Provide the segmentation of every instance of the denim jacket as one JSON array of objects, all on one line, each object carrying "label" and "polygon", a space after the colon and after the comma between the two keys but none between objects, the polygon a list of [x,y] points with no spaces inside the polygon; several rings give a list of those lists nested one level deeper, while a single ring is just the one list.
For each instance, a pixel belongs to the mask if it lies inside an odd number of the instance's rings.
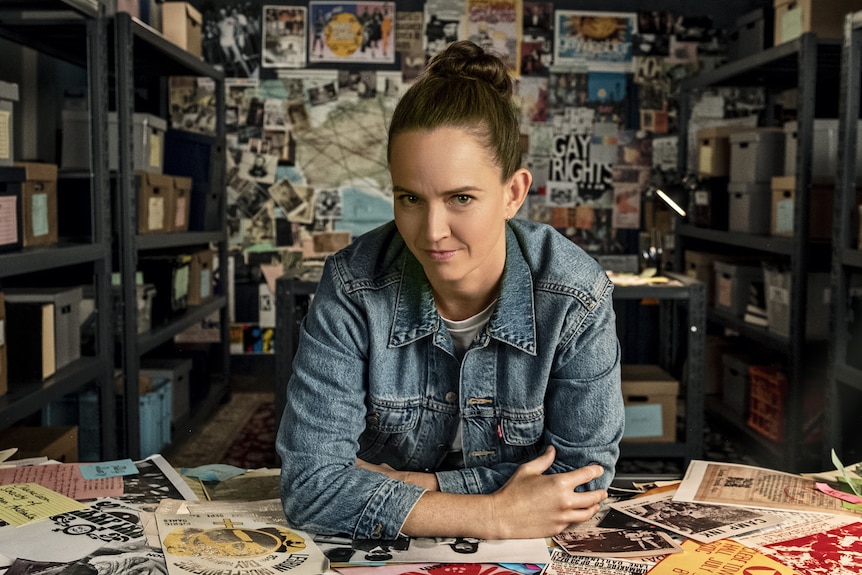
[{"label": "denim jacket", "polygon": [[[281,496],[289,524],[314,533],[342,533],[357,539],[394,539],[424,489],[354,466],[357,458],[403,470],[435,472],[442,492],[489,494],[502,486],[520,464],[537,456],[551,443],[558,453],[550,472],[565,472],[596,462],[605,468],[605,474],[579,489],[606,488],[612,479],[624,423],[620,378],[620,354],[611,297],[613,286],[602,268],[585,252],[548,225],[514,219],[508,223],[506,263],[497,306],[488,323],[458,363],[451,338],[437,310],[425,273],[391,222],[362,236],[328,260],[307,316],[303,320],[276,448],[282,459]],[[439,470],[461,421],[464,469]]]}]

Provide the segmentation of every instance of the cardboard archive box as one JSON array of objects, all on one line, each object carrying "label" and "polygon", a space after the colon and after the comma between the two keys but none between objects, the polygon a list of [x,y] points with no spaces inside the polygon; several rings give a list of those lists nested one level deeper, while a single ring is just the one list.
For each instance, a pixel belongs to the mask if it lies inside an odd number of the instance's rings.
[{"label": "cardboard archive box", "polygon": [[138,233],[143,234],[148,233],[173,231],[171,218],[174,188],[174,177],[167,175],[143,171],[139,171],[134,174],[138,198]]},{"label": "cardboard archive box", "polygon": [[17,163],[16,166],[24,169],[25,175],[21,193],[22,245],[25,247],[55,244],[58,240],[57,205],[57,168],[56,164],[40,163]]},{"label": "cardboard archive box", "polygon": [[14,102],[17,102],[19,98],[19,90],[17,84],[0,81],[0,166],[8,166],[12,165],[15,157],[14,152]]},{"label": "cardboard archive box", "polygon": [[50,459],[65,463],[78,462],[78,426],[13,426],[0,432],[0,450],[17,447],[16,459],[25,459],[44,456]]},{"label": "cardboard archive box", "polygon": [[56,369],[60,369],[80,358],[81,352],[80,323],[80,307],[83,296],[83,288],[79,286],[70,288],[65,287],[31,288],[8,288],[5,293],[7,304],[29,303],[42,304],[52,304],[54,309],[55,351],[55,361]]},{"label": "cardboard archive box", "polygon": [[652,365],[631,365],[623,364],[621,368],[622,372],[622,391],[625,409],[625,429],[622,442],[674,442],[676,438],[676,425],[677,401],[679,390],[679,382],[658,366]]},{"label": "cardboard archive box", "polygon": [[744,317],[752,282],[763,282],[763,270],[760,264],[742,262],[736,263],[726,261],[716,260],[714,264],[715,288],[714,307],[739,318]]},{"label": "cardboard archive box", "polygon": [[774,25],[773,20],[773,10],[766,8],[759,8],[741,15],[735,22],[735,41],[729,46],[731,59],[741,59],[758,53],[771,46],[773,42]]},{"label": "cardboard archive box", "polygon": [[195,231],[213,231],[220,228],[220,215],[219,211],[221,192],[224,188],[224,172],[215,168],[218,163],[213,159],[224,155],[224,147],[211,136],[178,130],[167,130],[165,138],[165,161],[164,172],[191,178],[192,186],[190,202],[189,229]]},{"label": "cardboard archive box", "polygon": [[[132,139],[133,145],[133,170],[162,173],[164,162],[164,137],[167,127],[167,121],[157,116],[140,113],[133,113]],[[117,112],[109,112],[109,128],[108,132],[109,140],[109,169],[114,170],[119,170],[119,130]]]},{"label": "cardboard archive box", "polygon": [[200,305],[212,299],[214,292],[214,251],[207,249],[191,254],[188,300],[188,305]]},{"label": "cardboard archive box", "polygon": [[6,339],[8,374],[8,383],[10,388],[19,383],[28,383],[42,381],[52,376],[56,371],[56,362],[54,316],[54,305],[50,303],[10,303],[6,302]]},{"label": "cardboard archive box", "polygon": [[854,12],[862,9],[862,3],[858,0],[817,0],[816,5],[814,0],[774,0],[774,40],[776,45],[795,39],[807,32],[814,32],[818,38],[827,38],[838,39],[842,38],[844,18],[847,13]]},{"label": "cardboard archive box", "polygon": [[[792,275],[790,270],[783,269],[778,266],[763,264],[763,275],[766,298],[766,307],[769,331],[783,337],[789,337],[790,325],[790,309],[792,293]],[[822,340],[827,339],[829,332],[829,308],[831,299],[830,274],[823,272],[807,274],[805,338]]]},{"label": "cardboard archive box", "polygon": [[771,183],[740,183],[730,182],[727,187],[728,203],[728,230],[738,232],[756,235],[768,235],[770,230],[771,206]]},{"label": "cardboard archive box", "polygon": [[[811,165],[811,181],[817,183],[834,183],[837,171],[838,149],[838,119],[821,119],[814,119]],[[784,173],[788,176],[795,176],[797,165],[798,135],[798,121],[792,121],[784,123],[784,130],[786,134],[785,147]],[[862,120],[857,124],[856,158],[856,166],[862,166]],[[856,180],[858,184],[862,184],[862,169],[856,168]]]},{"label": "cardboard archive box", "polygon": [[784,174],[785,131],[781,128],[765,128],[751,128],[734,132],[730,136],[730,174],[729,178],[731,183],[769,183],[772,177]]},{"label": "cardboard archive box", "polygon": [[685,250],[684,254],[685,270],[685,274],[705,284],[707,293],[707,305],[711,307],[713,304],[715,295],[714,264],[717,259],[722,256],[719,254],[693,250]]},{"label": "cardboard archive box", "polygon": [[[792,176],[783,176],[772,178],[771,211],[771,235],[793,237],[794,233],[794,209],[796,190],[796,178]],[[812,184],[809,190],[809,224],[808,228],[809,239],[816,240],[830,240],[832,236],[832,228],[834,193],[834,186]],[[857,201],[862,199],[862,194],[857,192]]]},{"label": "cardboard archive box", "polygon": [[144,282],[155,286],[155,296],[152,300],[151,321],[154,326],[161,324],[187,309],[191,260],[191,256],[186,254],[177,255],[149,255],[138,257],[138,269],[143,275]]},{"label": "cardboard archive box", "polygon": [[188,2],[165,2],[162,6],[162,32],[167,39],[194,55],[200,58],[202,54],[202,17],[200,12]]},{"label": "cardboard archive box", "polygon": [[23,168],[9,167],[0,167],[0,253],[10,251],[19,250],[22,246],[23,241],[21,211],[21,196],[25,174]]},{"label": "cardboard archive box", "polygon": [[0,291],[0,398],[8,392],[7,350],[6,341],[6,328],[5,305],[4,297],[2,291]]},{"label": "cardboard archive box", "polygon": [[740,131],[740,127],[724,126],[714,126],[716,127],[703,128],[697,131],[698,163],[698,175],[702,177],[725,177],[730,175],[730,134]]}]

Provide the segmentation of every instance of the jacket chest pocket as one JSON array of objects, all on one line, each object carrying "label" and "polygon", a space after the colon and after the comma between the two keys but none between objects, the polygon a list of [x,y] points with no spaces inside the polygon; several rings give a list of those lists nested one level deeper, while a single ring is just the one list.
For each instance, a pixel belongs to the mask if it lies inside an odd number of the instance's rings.
[{"label": "jacket chest pocket", "polygon": [[378,454],[385,451],[390,453],[403,452],[409,447],[410,438],[419,421],[420,407],[390,407],[372,406],[371,410],[366,417],[366,429],[359,438],[360,448],[358,456],[363,459],[375,459]]},{"label": "jacket chest pocket", "polygon": [[502,461],[520,462],[535,458],[540,453],[542,445],[541,443],[544,429],[544,419],[540,412],[535,415],[526,419],[522,418],[515,419],[510,417],[505,417],[500,420],[499,432],[503,454]]}]

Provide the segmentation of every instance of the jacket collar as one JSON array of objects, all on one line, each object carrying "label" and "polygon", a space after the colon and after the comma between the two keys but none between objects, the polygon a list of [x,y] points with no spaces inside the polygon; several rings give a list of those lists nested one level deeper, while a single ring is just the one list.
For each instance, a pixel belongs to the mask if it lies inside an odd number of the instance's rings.
[{"label": "jacket collar", "polygon": [[[506,236],[507,254],[497,307],[489,321],[489,336],[532,355],[536,355],[536,329],[532,275],[511,227],[507,226]],[[440,331],[442,322],[437,311],[430,285],[418,261],[406,247],[390,336],[389,345],[396,348]]]}]

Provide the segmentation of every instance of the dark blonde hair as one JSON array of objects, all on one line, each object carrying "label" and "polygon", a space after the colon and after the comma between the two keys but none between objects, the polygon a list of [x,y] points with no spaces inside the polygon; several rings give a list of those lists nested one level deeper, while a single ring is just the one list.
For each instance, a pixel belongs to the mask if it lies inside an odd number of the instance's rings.
[{"label": "dark blonde hair", "polygon": [[403,132],[432,130],[442,127],[452,127],[462,129],[477,138],[488,148],[502,172],[502,181],[508,180],[521,165],[519,113],[512,99],[513,88],[506,64],[500,57],[485,51],[473,42],[458,40],[432,58],[422,74],[400,99],[393,114],[388,133],[387,159],[391,160],[393,138]]}]

